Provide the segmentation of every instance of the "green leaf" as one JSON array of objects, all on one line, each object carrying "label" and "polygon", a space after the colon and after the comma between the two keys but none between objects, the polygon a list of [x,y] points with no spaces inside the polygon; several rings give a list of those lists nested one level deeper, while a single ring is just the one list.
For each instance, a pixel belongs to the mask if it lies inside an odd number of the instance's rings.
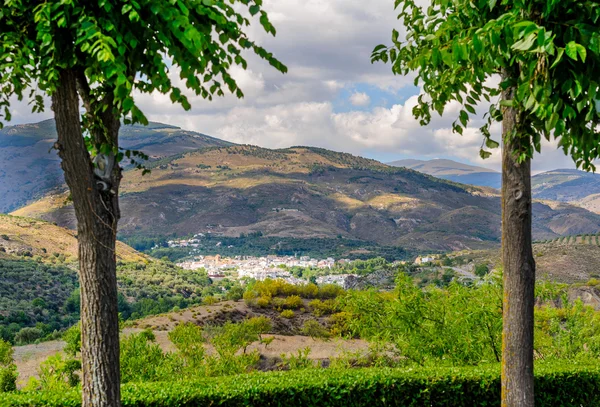
[{"label": "green leaf", "polygon": [[253,5],[249,7],[249,11],[252,16],[256,15],[260,10],[260,6],[256,5]]},{"label": "green leaf", "polygon": [[561,48],[558,48],[558,53],[555,60],[551,66],[550,69],[552,69],[557,66],[560,62],[565,52],[565,48]]},{"label": "green leaf", "polygon": [[586,49],[581,45],[575,42],[576,41],[570,41],[566,46],[565,51],[567,55],[568,56],[572,59],[576,61],[577,61],[579,55],[582,61],[585,62],[585,59],[587,55]]},{"label": "green leaf", "polygon": [[492,149],[497,148],[499,147],[499,143],[489,138],[486,138],[485,140],[485,144],[488,148]]},{"label": "green leaf", "polygon": [[523,40],[518,41],[512,45],[512,49],[517,50],[523,51],[527,51],[531,49],[536,40],[536,36],[535,33],[531,33],[522,39]]},{"label": "green leaf", "polygon": [[466,128],[469,118],[468,114],[465,110],[461,110],[460,112],[459,119],[464,128],[465,126]]},{"label": "green leaf", "polygon": [[482,149],[481,148],[479,154],[482,159],[487,159],[487,158],[491,157],[492,153],[484,150]]}]

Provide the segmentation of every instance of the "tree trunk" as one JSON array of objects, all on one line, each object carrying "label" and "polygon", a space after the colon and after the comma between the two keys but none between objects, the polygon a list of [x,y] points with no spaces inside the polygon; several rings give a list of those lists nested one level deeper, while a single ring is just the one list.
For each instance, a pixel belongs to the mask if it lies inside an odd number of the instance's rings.
[{"label": "tree trunk", "polygon": [[[532,248],[531,164],[529,159],[522,163],[518,163],[514,153],[518,142],[515,138],[506,136],[518,130],[518,116],[515,108],[507,107],[503,113],[502,191],[502,250],[504,290],[503,295],[503,340],[502,363],[502,407],[533,407],[534,403],[533,350],[535,265]],[[513,100],[514,88],[508,88],[502,95],[504,100]]]},{"label": "tree trunk", "polygon": [[[60,83],[52,97],[52,106],[56,120],[58,139],[57,147],[61,158],[66,181],[70,189],[78,225],[79,263],[81,294],[82,360],[83,382],[83,407],[119,407],[120,403],[119,328],[118,321],[115,244],[119,213],[117,192],[120,173],[117,164],[112,176],[114,183],[113,191],[103,192],[98,186],[90,156],[85,145],[80,123],[79,100],[77,90],[77,76],[73,71],[65,70],[60,73]],[[119,122],[115,124],[113,120],[108,127],[110,133],[118,132]]]}]

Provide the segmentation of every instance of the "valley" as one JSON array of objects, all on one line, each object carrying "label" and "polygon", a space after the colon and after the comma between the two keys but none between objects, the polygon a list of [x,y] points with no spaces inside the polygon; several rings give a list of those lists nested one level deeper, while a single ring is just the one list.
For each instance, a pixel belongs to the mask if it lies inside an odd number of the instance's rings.
[{"label": "valley", "polygon": [[[147,153],[148,176],[130,166],[125,168],[120,202],[122,211],[116,257],[121,325],[122,374],[125,382],[163,380],[173,374],[209,377],[253,372],[340,367],[407,367],[414,363],[454,365],[495,362],[498,354],[499,315],[496,311],[500,265],[500,200],[493,183],[497,173],[443,161],[384,163],[344,153],[304,146],[273,150],[249,145],[236,145],[154,122],[147,129],[125,128],[124,146]],[[63,386],[79,373],[64,369],[78,362],[77,324],[80,304],[77,265],[76,223],[70,197],[60,178],[51,184],[38,183],[39,195],[28,189],[10,215],[0,215],[0,338],[14,344],[18,388],[28,391],[45,388],[47,380],[57,380]],[[599,312],[600,216],[559,195],[543,196],[533,202],[538,291],[544,294],[538,298],[537,319],[554,322],[563,297],[579,308],[570,318],[591,318]],[[433,314],[444,308],[456,314],[441,326],[411,317],[394,298]],[[549,356],[563,351],[557,333],[542,325],[537,333],[546,340],[540,350]],[[30,155],[53,135],[15,138]],[[427,331],[452,332],[452,342],[469,350],[459,354],[449,350],[447,341],[426,336]],[[463,337],[463,308],[473,307],[472,338]],[[17,133],[38,131],[52,125],[43,122],[35,127],[19,126]],[[491,185],[479,186],[464,184],[488,177]],[[587,356],[591,351],[582,346],[577,352]],[[388,315],[406,315],[398,320],[386,319]],[[391,328],[381,331],[381,320]],[[481,323],[488,331],[478,332]]]},{"label": "valley", "polygon": [[[490,248],[499,244],[500,234],[499,220],[500,208],[499,198],[493,190],[445,181],[409,169],[392,167],[373,160],[311,147],[296,147],[280,150],[270,150],[253,146],[233,146],[229,147],[212,147],[179,154],[149,163],[151,174],[144,176],[137,170],[126,171],[123,182],[121,202],[123,213],[119,232],[122,239],[130,242],[151,239],[160,245],[173,238],[190,237],[198,233],[225,238],[253,237],[257,244],[266,243],[270,249],[260,254],[273,254],[278,243],[296,242],[303,253],[302,242],[320,238],[332,249],[332,253],[320,253],[323,257],[344,255],[335,239],[345,239],[344,245],[351,246],[351,251],[362,250],[379,255],[372,247],[399,248],[410,254],[397,253],[397,260],[412,256],[415,252]],[[534,235],[536,239],[549,239],[565,235],[597,232],[600,228],[600,216],[568,203],[537,201],[534,205]],[[61,196],[51,195],[15,211],[14,215],[41,218],[72,229],[75,221],[71,204]],[[239,250],[236,254],[253,254]],[[227,246],[240,246],[230,242]]]}]

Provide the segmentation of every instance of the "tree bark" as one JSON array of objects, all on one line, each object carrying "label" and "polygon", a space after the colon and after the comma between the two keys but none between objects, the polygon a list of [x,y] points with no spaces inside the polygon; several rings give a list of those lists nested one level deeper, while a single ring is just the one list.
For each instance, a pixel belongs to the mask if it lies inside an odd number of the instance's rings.
[{"label": "tree bark", "polygon": [[[519,164],[514,152],[518,147],[518,140],[508,135],[518,131],[519,117],[515,108],[507,107],[503,112],[502,193],[502,231],[503,289],[503,335],[502,368],[502,407],[534,407],[533,349],[535,266],[532,248],[532,214],[531,167],[530,159]],[[502,94],[503,100],[512,100],[515,88],[508,88]]]},{"label": "tree bark", "polygon": [[[83,385],[82,407],[120,407],[119,329],[118,322],[116,267],[115,249],[117,224],[119,218],[118,195],[118,186],[120,179],[120,170],[116,164],[112,176],[113,186],[112,191],[103,191],[98,186],[90,156],[85,145],[80,122],[79,100],[77,90],[77,74],[71,70],[65,70],[60,73],[60,83],[52,97],[52,107],[54,111],[58,136],[58,148],[66,181],[70,189],[78,225],[79,263],[81,294],[82,359]],[[109,113],[104,120],[106,127],[116,143],[120,122],[112,116],[112,109],[108,109]]]}]

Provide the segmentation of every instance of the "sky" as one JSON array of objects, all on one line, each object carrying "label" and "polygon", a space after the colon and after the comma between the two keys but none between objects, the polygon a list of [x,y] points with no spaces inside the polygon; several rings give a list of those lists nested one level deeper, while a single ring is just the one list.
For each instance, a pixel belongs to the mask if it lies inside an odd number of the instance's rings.
[{"label": "sky", "polygon": [[[246,95],[242,101],[230,96],[209,101],[190,95],[193,108],[187,112],[163,95],[136,95],[136,102],[151,120],[171,124],[233,142],[275,148],[303,145],[316,146],[373,158],[385,162],[408,158],[427,159],[446,158],[499,170],[500,166],[500,150],[495,151],[487,161],[478,157],[483,138],[477,129],[481,123],[475,120],[462,136],[451,132],[451,126],[461,107],[457,104],[448,105],[443,117],[434,116],[428,126],[422,127],[412,116],[412,110],[421,89],[413,84],[413,77],[393,76],[390,65],[369,62],[371,51],[378,43],[391,44],[391,30],[396,27],[403,34],[391,0],[264,0],[264,6],[277,30],[275,39],[264,32],[258,23],[248,29],[249,36],[265,47],[289,68],[285,76],[257,58],[250,57],[248,69],[234,68],[233,75]],[[532,160],[534,173],[559,168],[574,168],[573,161],[556,148],[555,143],[545,142],[541,153]],[[25,103],[15,103],[12,108],[14,124],[33,122],[51,117],[51,110],[33,116]],[[500,125],[492,128],[495,140],[499,140]],[[173,81],[180,82],[175,68],[172,73]]]}]

